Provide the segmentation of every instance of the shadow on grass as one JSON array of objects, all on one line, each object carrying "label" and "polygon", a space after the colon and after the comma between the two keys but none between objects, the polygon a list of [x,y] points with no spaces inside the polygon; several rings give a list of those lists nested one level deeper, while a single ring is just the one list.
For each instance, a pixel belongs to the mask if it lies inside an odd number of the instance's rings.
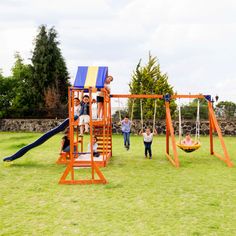
[{"label": "shadow on grass", "polygon": [[121,188],[124,186],[122,184],[118,183],[119,184],[110,183],[106,185],[105,184],[104,189],[110,189]]},{"label": "shadow on grass", "polygon": [[32,162],[29,162],[25,163],[12,163],[11,162],[10,167],[14,168],[12,167],[17,168],[47,168],[50,166],[47,164],[38,163]]},{"label": "shadow on grass", "polygon": [[14,149],[19,149],[23,147],[29,145],[25,143],[19,143],[21,144],[16,144],[9,146],[9,148]]},{"label": "shadow on grass", "polygon": [[11,137],[7,139],[9,140],[20,140],[24,139],[37,138],[37,136],[31,134],[29,135],[24,135],[23,137],[23,135],[19,137]]}]

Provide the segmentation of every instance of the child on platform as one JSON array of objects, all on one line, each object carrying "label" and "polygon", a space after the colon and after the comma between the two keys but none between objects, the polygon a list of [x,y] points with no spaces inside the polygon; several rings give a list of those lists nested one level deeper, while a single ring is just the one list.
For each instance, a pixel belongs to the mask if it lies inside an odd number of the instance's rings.
[{"label": "child on platform", "polygon": [[[103,115],[104,99],[104,92],[100,91],[98,94],[97,99],[97,117],[98,119],[102,119]],[[109,94],[110,92],[110,84],[113,80],[113,77],[109,75],[106,79],[104,84],[104,88],[106,89]]]},{"label": "child on platform", "polygon": [[70,150],[70,138],[69,129],[67,128],[65,132],[64,131],[65,137],[64,135],[62,139],[61,152],[69,152]]},{"label": "child on platform", "polygon": [[75,97],[74,100],[74,115],[78,116],[79,118],[81,106],[80,103],[80,99],[77,97]]},{"label": "child on platform", "polygon": [[128,116],[124,116],[126,117],[121,121],[121,127],[124,140],[124,146],[127,150],[128,151],[130,147],[130,135],[132,122],[130,121]]},{"label": "child on platform", "polygon": [[153,137],[153,135],[156,135],[157,133],[156,129],[153,130],[153,132],[152,134],[150,128],[146,128],[145,132],[144,133],[142,129],[139,133],[139,134],[143,136],[144,143],[145,149],[145,158],[147,158],[148,153],[149,155],[149,159],[152,159],[152,152],[151,148]]},{"label": "child on platform", "polygon": [[79,115],[79,121],[80,131],[80,135],[83,135],[84,131],[85,128],[85,133],[88,133],[89,124],[90,120],[90,112],[89,101],[89,97],[88,95],[84,95],[81,104],[80,102],[81,107]]},{"label": "child on platform", "polygon": [[[97,141],[97,137],[95,136],[94,135],[92,139],[93,153],[94,158],[95,157],[99,157],[100,155],[97,150],[98,146]],[[88,147],[88,152],[91,152],[91,147],[89,142]]]}]

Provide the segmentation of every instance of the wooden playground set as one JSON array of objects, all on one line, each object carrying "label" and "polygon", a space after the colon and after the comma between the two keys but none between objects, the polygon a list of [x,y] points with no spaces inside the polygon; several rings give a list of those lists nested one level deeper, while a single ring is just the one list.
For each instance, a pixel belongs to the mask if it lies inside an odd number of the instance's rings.
[{"label": "wooden playground set", "polygon": [[[210,95],[171,95],[167,94],[163,95],[153,94],[109,94],[104,85],[108,72],[108,67],[78,67],[78,69],[74,85],[68,89],[69,117],[70,143],[70,153],[64,153],[62,152],[57,162],[59,164],[66,164],[66,168],[58,183],[63,184],[106,184],[107,181],[100,168],[101,167],[106,167],[112,155],[112,125],[111,102],[111,98],[121,98],[144,99],[150,98],[153,99],[161,99],[164,101],[166,114],[166,151],[165,155],[172,165],[177,168],[181,166],[178,157],[177,146],[187,152],[193,151],[199,148],[201,144],[199,143],[190,147],[186,147],[186,146],[176,142],[174,129],[172,123],[172,119],[170,109],[170,101],[174,99],[184,99],[189,98],[202,99],[206,99],[208,104],[209,124],[210,154],[225,162],[228,167],[232,167],[234,165],[231,161],[223,139],[221,130],[216,118],[213,107],[213,102]],[[99,120],[93,120],[92,108],[90,109],[90,120],[89,127],[90,143],[92,143],[92,139],[94,135],[98,138],[98,151],[101,155],[98,157],[93,157],[92,144],[90,152],[83,152],[83,137],[79,135],[78,117],[74,117],[74,99],[77,94],[82,93],[87,93],[89,96],[89,105],[92,107],[92,98],[98,91],[102,91],[104,95],[103,117]],[[74,173],[85,167],[91,169],[91,178],[87,179],[81,179]],[[215,133],[218,137],[223,151],[223,155],[218,154],[214,150],[213,134]]]}]

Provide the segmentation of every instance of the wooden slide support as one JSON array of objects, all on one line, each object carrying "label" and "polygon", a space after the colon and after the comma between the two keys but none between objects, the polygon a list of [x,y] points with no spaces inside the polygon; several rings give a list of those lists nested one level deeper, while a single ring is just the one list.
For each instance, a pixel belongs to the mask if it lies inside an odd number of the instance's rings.
[{"label": "wooden slide support", "polygon": [[[78,143],[78,122],[74,120],[74,102],[75,92],[79,92],[82,90],[71,88],[69,88],[69,117],[70,139],[70,146],[69,161],[65,170],[59,181],[59,184],[106,184],[107,181],[99,168],[98,164],[95,162],[93,154],[93,147],[94,146],[90,145],[91,149],[90,151],[91,159],[85,163],[82,161],[75,160],[78,156],[78,151],[74,152],[74,143]],[[80,171],[82,167],[86,167],[91,167],[91,179],[79,179],[75,177],[75,171]],[[92,143],[93,133],[96,125],[92,123],[94,121],[90,118],[90,143]],[[89,104],[92,108],[92,92],[95,91],[91,88],[89,88]],[[102,123],[103,130],[105,130],[104,122],[100,122]],[[92,118],[92,109],[90,109],[90,117]],[[105,138],[103,135],[103,141]],[[75,131],[77,132],[75,136]],[[83,139],[82,144],[83,146]]]},{"label": "wooden slide support", "polygon": [[[67,166],[59,182],[59,184],[106,184],[107,182],[107,181],[97,165],[95,164],[97,163],[93,162],[91,167],[92,173],[92,178],[90,179],[75,179],[74,174],[75,169],[74,171],[75,164],[74,166],[74,161],[71,161]],[[76,167],[84,167],[82,164],[80,165],[77,164]],[[67,178],[70,173],[71,178],[69,179],[65,179]],[[98,177],[96,180],[95,176],[95,172],[96,173]]]}]

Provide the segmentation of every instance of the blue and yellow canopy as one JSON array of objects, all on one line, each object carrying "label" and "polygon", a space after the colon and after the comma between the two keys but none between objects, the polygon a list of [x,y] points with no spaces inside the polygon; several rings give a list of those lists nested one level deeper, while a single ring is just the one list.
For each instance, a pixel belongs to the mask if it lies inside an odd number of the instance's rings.
[{"label": "blue and yellow canopy", "polygon": [[74,87],[83,88],[90,88],[88,87],[97,88],[103,88],[108,72],[108,67],[87,66],[86,66],[79,66],[77,71],[76,78],[74,83]]}]

